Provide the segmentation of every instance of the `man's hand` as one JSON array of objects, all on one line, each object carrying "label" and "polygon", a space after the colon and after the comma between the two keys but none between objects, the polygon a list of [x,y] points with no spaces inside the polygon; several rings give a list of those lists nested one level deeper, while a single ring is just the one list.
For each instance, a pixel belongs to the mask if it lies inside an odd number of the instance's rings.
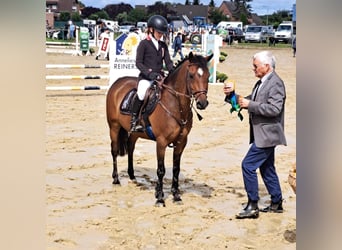
[{"label": "man's hand", "polygon": [[224,84],[223,91],[225,95],[229,95],[233,90],[234,92],[234,83],[230,82],[228,82]]}]

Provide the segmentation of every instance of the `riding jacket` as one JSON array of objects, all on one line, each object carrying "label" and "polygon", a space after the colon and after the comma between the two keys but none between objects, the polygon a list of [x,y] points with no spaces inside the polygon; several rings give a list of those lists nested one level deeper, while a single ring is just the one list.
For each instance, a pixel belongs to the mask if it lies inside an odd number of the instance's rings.
[{"label": "riding jacket", "polygon": [[139,79],[154,80],[149,77],[149,73],[154,72],[158,73],[164,76],[163,69],[163,62],[165,62],[165,65],[168,71],[171,71],[173,68],[173,63],[170,57],[168,47],[164,41],[158,41],[158,51],[152,41],[150,36],[147,36],[147,38],[141,41],[138,46],[137,50],[136,61],[136,67],[140,70]]}]

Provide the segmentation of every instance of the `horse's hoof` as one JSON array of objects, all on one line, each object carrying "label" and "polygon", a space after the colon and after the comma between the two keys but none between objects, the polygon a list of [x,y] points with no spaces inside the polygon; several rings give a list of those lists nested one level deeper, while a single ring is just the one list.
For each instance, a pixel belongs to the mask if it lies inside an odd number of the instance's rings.
[{"label": "horse's hoof", "polygon": [[112,183],[112,184],[116,185],[120,185],[120,181],[118,179],[114,179]]},{"label": "horse's hoof", "polygon": [[138,183],[137,182],[136,178],[132,178],[134,179],[131,179],[128,181],[134,184]]},{"label": "horse's hoof", "polygon": [[165,201],[163,200],[157,200],[155,204],[156,207],[165,207]]},{"label": "horse's hoof", "polygon": [[183,205],[183,202],[181,198],[177,198],[176,200],[174,197],[173,202],[178,205]]}]

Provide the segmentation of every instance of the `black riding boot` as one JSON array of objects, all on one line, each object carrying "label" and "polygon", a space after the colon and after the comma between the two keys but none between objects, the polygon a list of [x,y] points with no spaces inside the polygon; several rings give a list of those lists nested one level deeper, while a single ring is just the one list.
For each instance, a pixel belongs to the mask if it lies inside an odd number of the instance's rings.
[{"label": "black riding boot", "polygon": [[254,201],[248,200],[248,202],[245,208],[240,212],[236,215],[237,220],[238,219],[251,218],[258,218],[259,214],[258,201]]},{"label": "black riding boot", "polygon": [[130,132],[143,132],[143,126],[139,124],[137,125],[138,120],[141,106],[142,106],[143,101],[139,100],[138,96],[135,96],[133,101],[132,112],[131,124],[131,128]]}]

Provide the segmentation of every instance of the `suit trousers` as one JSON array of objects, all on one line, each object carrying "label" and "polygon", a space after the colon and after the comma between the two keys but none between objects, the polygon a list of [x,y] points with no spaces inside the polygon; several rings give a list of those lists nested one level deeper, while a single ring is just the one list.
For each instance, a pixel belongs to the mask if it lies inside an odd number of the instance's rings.
[{"label": "suit trousers", "polygon": [[242,170],[245,189],[247,193],[249,200],[254,201],[259,201],[258,186],[258,179],[256,171],[259,168],[260,173],[267,190],[271,197],[272,202],[277,203],[282,200],[282,194],[278,176],[274,165],[274,161],[275,147],[258,148],[253,141],[245,157],[242,162]]}]

